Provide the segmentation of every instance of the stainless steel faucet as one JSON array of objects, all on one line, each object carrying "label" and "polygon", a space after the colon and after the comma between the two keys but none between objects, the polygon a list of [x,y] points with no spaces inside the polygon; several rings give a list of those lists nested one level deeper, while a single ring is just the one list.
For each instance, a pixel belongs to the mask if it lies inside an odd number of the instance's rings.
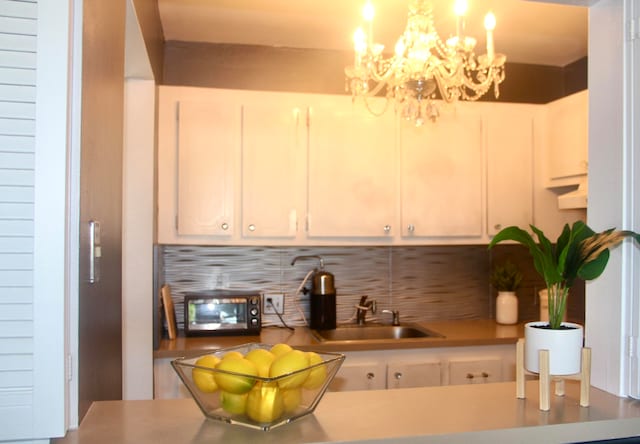
[{"label": "stainless steel faucet", "polygon": [[357,308],[356,319],[358,325],[364,325],[366,318],[366,314],[369,309],[372,313],[376,313],[377,304],[375,300],[371,300],[367,301],[368,296],[365,295],[361,297],[359,304],[355,307]]},{"label": "stainless steel faucet", "polygon": [[395,326],[399,326],[400,324],[399,315],[399,311],[397,310],[391,310],[386,309],[382,310],[382,313],[392,314],[392,325]]}]

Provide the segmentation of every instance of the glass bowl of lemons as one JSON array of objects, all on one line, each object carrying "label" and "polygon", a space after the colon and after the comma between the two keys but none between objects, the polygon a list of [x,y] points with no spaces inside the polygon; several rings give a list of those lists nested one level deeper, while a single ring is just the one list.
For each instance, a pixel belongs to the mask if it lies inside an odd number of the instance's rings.
[{"label": "glass bowl of lemons", "polygon": [[174,359],[172,366],[206,417],[212,419],[266,431],[293,421],[313,412],[345,358],[344,354],[298,350],[284,343],[272,345],[257,343],[251,343],[240,346],[222,349],[198,357]]}]

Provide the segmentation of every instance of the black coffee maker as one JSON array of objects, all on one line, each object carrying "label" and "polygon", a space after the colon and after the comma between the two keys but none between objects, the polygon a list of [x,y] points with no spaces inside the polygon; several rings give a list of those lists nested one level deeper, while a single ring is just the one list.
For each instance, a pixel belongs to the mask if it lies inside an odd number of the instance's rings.
[{"label": "black coffee maker", "polygon": [[314,258],[319,260],[319,268],[314,269],[311,279],[312,285],[310,292],[310,328],[318,330],[327,330],[336,328],[336,293],[334,275],[324,270],[324,262],[322,257],[318,256],[299,256],[293,259],[291,265],[294,265],[297,260],[305,258]]}]

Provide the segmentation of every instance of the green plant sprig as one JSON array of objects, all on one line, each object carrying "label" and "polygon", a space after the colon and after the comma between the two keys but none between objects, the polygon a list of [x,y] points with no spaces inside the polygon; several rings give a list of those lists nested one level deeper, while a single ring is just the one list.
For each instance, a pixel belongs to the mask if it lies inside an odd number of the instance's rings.
[{"label": "green plant sprig", "polygon": [[517,266],[508,260],[503,263],[495,266],[491,274],[490,279],[491,284],[497,291],[516,291],[522,282],[523,276]]}]

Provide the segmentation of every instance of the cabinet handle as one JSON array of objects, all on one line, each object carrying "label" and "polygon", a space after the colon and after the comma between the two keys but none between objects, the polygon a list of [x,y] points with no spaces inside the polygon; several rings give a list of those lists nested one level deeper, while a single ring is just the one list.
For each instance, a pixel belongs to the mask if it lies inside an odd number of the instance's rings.
[{"label": "cabinet handle", "polygon": [[375,374],[372,372],[368,372],[366,375],[367,379],[371,380],[375,378]]},{"label": "cabinet handle", "polygon": [[253,224],[249,224],[248,226],[248,230],[253,232],[254,230],[255,232],[256,226]]},{"label": "cabinet handle", "polygon": [[475,374],[471,373],[467,373],[466,378],[471,380],[475,378],[473,377],[479,376],[483,378],[488,378],[490,375],[486,372],[482,372],[480,373]]},{"label": "cabinet handle", "polygon": [[225,222],[221,224],[221,228],[224,230],[227,230],[229,227],[228,223]]},{"label": "cabinet handle", "polygon": [[389,233],[391,229],[391,226],[389,225],[385,225],[383,228],[383,229],[385,233]]},{"label": "cabinet handle", "polygon": [[403,376],[404,375],[400,372],[396,372],[394,373],[394,377],[396,380],[400,380]]},{"label": "cabinet handle", "polygon": [[413,224],[409,224],[407,227],[408,232],[413,233],[415,230],[415,226]]}]

